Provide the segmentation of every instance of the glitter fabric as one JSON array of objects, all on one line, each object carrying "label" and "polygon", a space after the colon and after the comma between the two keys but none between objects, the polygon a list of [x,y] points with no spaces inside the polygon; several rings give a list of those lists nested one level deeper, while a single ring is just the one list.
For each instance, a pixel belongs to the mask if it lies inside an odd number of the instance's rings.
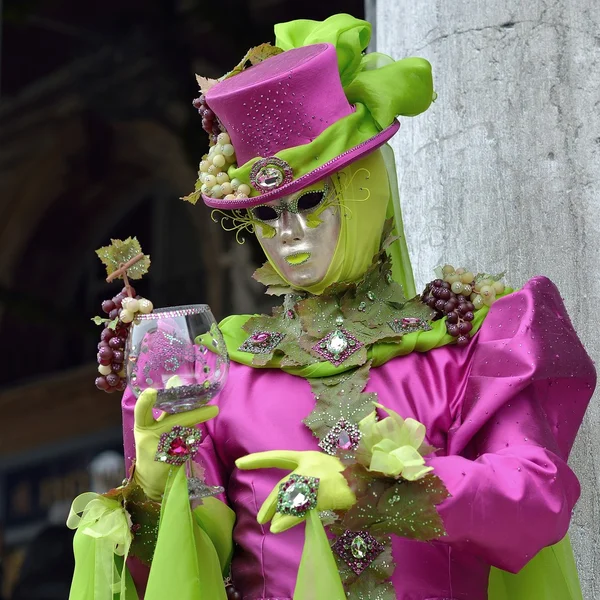
[{"label": "glitter fabric", "polygon": [[375,559],[384,550],[384,546],[373,537],[372,535],[365,531],[353,532],[347,529],[336,541],[333,546],[334,551],[349,565],[356,575],[360,575]]},{"label": "glitter fabric", "polygon": [[194,457],[198,450],[201,439],[201,435],[198,429],[176,425],[170,432],[162,434],[160,438],[155,457],[156,461],[161,462],[175,466],[183,465],[189,459]]},{"label": "glitter fabric", "polygon": [[281,514],[299,517],[304,516],[308,510],[316,508],[319,479],[314,477],[306,477],[301,475],[293,474],[281,485],[278,493],[277,510]]}]

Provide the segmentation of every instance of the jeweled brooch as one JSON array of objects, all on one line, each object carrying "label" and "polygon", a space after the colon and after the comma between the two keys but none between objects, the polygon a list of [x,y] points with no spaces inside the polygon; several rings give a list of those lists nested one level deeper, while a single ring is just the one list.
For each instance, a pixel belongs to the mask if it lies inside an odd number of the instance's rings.
[{"label": "jeweled brooch", "polygon": [[318,478],[292,474],[287,480],[280,485],[277,502],[277,512],[286,515],[290,515],[300,517],[304,516],[307,511],[316,508],[319,482]]},{"label": "jeweled brooch", "polygon": [[347,529],[337,540],[333,546],[334,551],[344,560],[356,575],[360,575],[384,550],[384,546],[370,534],[365,531],[354,532]]},{"label": "jeweled brooch", "polygon": [[201,433],[197,428],[185,427],[176,425],[169,432],[161,434],[155,457],[156,461],[176,466],[182,465],[197,453],[201,440]]},{"label": "jeweled brooch", "polygon": [[354,424],[349,422],[342,418],[333,426],[325,437],[320,441],[319,445],[327,454],[334,455],[340,450],[350,451],[357,449],[361,437],[361,433],[358,427]]},{"label": "jeweled brooch", "polygon": [[278,188],[285,184],[290,183],[293,179],[293,171],[290,165],[285,161],[277,157],[269,157],[257,161],[253,166],[250,173],[250,180],[254,188],[261,193],[264,193]]},{"label": "jeweled brooch", "polygon": [[403,334],[412,333],[418,331],[427,331],[432,329],[428,322],[423,319],[412,317],[405,317],[400,319],[396,318],[388,322],[388,324],[395,333]]},{"label": "jeweled brooch", "polygon": [[317,342],[311,349],[336,366],[340,365],[343,362],[350,356],[360,349],[364,345],[359,340],[346,330],[341,328],[333,331]]},{"label": "jeweled brooch", "polygon": [[259,331],[255,331],[237,350],[257,354],[270,354],[278,344],[282,341],[285,336],[285,334],[277,332]]}]

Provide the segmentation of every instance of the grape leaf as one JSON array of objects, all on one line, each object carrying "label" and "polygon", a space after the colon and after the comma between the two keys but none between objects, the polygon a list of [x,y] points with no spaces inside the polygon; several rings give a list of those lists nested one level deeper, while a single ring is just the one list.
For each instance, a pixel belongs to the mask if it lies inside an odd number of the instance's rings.
[{"label": "grape leaf", "polygon": [[281,276],[276,272],[271,263],[267,261],[255,271],[252,277],[260,283],[268,287],[270,286],[285,287],[289,290],[289,286]]},{"label": "grape leaf", "polygon": [[[111,244],[95,251],[102,262],[106,267],[107,275],[110,275],[118,269],[123,264],[127,262],[142,252],[141,247],[136,237],[129,237],[125,240],[111,239]],[[149,255],[145,255],[142,259],[127,269],[127,276],[132,279],[140,279],[143,275],[147,273],[150,265],[150,259]]]},{"label": "grape leaf", "polygon": [[251,48],[237,65],[230,71],[217,80],[222,81],[238,74],[246,68],[248,63],[255,65],[271,57],[283,52],[283,49],[273,46],[269,43],[263,43],[261,45]]},{"label": "grape leaf", "polygon": [[218,83],[218,80],[214,79],[207,78],[196,74],[195,76],[201,93],[206,94],[214,85]]}]

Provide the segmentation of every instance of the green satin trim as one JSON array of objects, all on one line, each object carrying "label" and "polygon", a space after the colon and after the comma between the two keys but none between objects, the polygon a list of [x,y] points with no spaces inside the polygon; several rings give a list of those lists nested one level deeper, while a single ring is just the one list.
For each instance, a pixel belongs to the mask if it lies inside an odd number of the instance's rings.
[{"label": "green satin trim", "polygon": [[[255,368],[272,368],[281,369],[287,373],[305,378],[327,377],[344,372],[348,369],[343,364],[337,367],[327,361],[304,366],[280,367],[280,357],[276,356],[264,366],[258,367],[252,364],[253,354],[238,350],[242,343],[247,339],[248,335],[242,328],[253,315],[232,315],[221,321],[219,326],[223,334],[228,351],[231,360]],[[403,335],[401,342],[386,343],[378,342],[368,349],[368,359],[373,361],[373,367],[380,366],[396,357],[407,355],[415,351],[420,352],[426,352],[452,343],[456,340],[446,332],[445,320],[440,320],[432,323],[432,329],[428,331],[421,331]],[[472,335],[478,331],[489,311],[489,307],[484,307],[474,313]],[[512,292],[512,288],[506,288],[502,296]]]},{"label": "green satin trim", "polygon": [[346,597],[337,566],[330,544],[317,510],[310,510],[307,514],[305,532],[305,541],[297,576],[293,600],[345,600]]},{"label": "green satin trim", "polygon": [[[232,511],[217,509],[213,502],[205,504],[205,510],[194,516],[190,507],[185,470],[181,467],[171,470],[166,486],[161,509],[158,537],[145,596],[145,600],[162,600],[169,598],[204,600],[227,600],[223,580],[223,571],[231,554],[231,531],[233,523]],[[211,519],[210,512],[215,511],[208,531],[213,531],[220,526],[224,530],[212,539],[208,532],[204,528]]]},{"label": "green satin trim", "polygon": [[552,546],[542,549],[517,575],[493,568],[490,573],[488,592],[489,600],[582,600],[582,595],[577,570],[569,537],[567,535],[563,540]]}]

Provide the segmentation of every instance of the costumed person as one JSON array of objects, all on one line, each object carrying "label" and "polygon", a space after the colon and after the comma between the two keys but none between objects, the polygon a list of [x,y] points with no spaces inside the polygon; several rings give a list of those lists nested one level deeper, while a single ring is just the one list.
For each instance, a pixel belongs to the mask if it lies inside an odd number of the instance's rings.
[{"label": "costumed person", "polygon": [[[501,278],[446,265],[420,295],[416,295],[403,229],[392,150],[384,144],[399,130],[398,116],[415,116],[427,110],[435,96],[429,62],[415,57],[397,61],[379,54],[365,54],[372,27],[348,15],[336,15],[323,22],[301,20],[275,26],[276,46],[255,48],[233,71],[216,83],[200,78],[203,94],[196,102],[211,138],[211,150],[201,163],[196,190],[187,199],[204,201],[226,228],[254,232],[268,260],[255,277],[283,299],[270,315],[237,315],[219,324],[232,362],[226,387],[209,405],[185,413],[156,417],[153,389],[137,397],[128,389],[123,399],[126,459],[133,468],[129,482],[83,514],[75,539],[77,564],[71,599],[108,597],[115,591],[128,598],[283,600],[401,599],[406,600],[562,600],[582,598],[566,531],[581,488],[566,461],[595,384],[595,371],[572,326],[556,287],[545,277],[535,277],[517,291],[506,287]],[[210,492],[190,506],[185,469],[177,466],[176,453],[183,451],[182,426],[190,433],[196,463]],[[118,558],[98,570],[99,556]],[[115,527],[97,528],[112,518]],[[92,522],[92,536],[81,524]]]}]

